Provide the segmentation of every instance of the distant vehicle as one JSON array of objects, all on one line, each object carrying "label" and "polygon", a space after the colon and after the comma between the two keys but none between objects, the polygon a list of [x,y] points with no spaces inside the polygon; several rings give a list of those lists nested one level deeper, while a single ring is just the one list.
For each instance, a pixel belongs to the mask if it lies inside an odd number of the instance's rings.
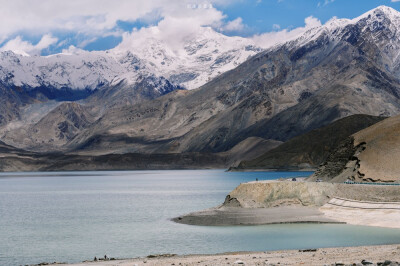
[{"label": "distant vehicle", "polygon": [[356,183],[352,180],[348,179],[343,183],[348,184],[354,184]]},{"label": "distant vehicle", "polygon": [[297,179],[296,178],[292,178],[292,181],[297,181]]},{"label": "distant vehicle", "polygon": [[315,181],[318,182],[322,182],[322,179],[319,179],[319,178]]}]

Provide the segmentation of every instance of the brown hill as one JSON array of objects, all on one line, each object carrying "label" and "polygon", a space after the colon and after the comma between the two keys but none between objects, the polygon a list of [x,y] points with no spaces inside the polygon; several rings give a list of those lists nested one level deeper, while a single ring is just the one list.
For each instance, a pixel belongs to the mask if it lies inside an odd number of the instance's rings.
[{"label": "brown hill", "polygon": [[259,169],[291,169],[314,168],[318,167],[340,143],[351,135],[358,131],[374,124],[385,118],[365,115],[354,115],[339,120],[332,123],[327,126],[313,130],[300,136],[296,137],[269,151],[254,160],[242,161],[236,169],[238,170]]},{"label": "brown hill", "polygon": [[384,120],[354,134],[343,143],[329,156],[327,160],[310,179],[311,181],[320,178],[330,181],[337,182],[342,182],[348,179],[358,182],[400,182],[400,116],[395,116]]}]

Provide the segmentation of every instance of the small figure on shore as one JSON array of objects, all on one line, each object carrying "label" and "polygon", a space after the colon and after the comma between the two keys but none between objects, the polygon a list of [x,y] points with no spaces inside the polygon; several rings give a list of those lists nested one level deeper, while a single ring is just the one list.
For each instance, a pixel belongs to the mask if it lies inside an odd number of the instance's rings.
[{"label": "small figure on shore", "polygon": [[97,261],[97,257],[95,256],[93,261]]},{"label": "small figure on shore", "polygon": [[107,255],[104,255],[104,260],[107,260]]},{"label": "small figure on shore", "polygon": [[256,178],[256,182],[258,182],[258,178]]}]

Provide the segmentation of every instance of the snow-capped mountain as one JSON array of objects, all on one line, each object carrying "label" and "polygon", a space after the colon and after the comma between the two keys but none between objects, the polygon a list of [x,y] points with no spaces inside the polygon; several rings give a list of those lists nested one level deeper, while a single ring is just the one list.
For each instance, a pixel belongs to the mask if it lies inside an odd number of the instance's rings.
[{"label": "snow-capped mountain", "polygon": [[[58,124],[52,127],[51,138],[43,137],[39,129],[46,130],[44,126],[36,127],[37,119],[43,125],[51,125],[56,118],[61,128],[65,129],[64,117],[42,108],[35,119],[20,119],[33,112],[25,107],[33,102],[38,105],[44,102],[34,100],[16,107],[14,111],[3,118],[4,130],[0,129],[1,140],[8,144],[30,150],[86,149],[86,151],[119,152],[215,152],[226,151],[241,141],[253,136],[284,141],[347,116],[355,114],[365,114],[377,116],[392,116],[400,113],[400,66],[398,56],[400,52],[400,13],[388,7],[379,7],[355,19],[332,19],[324,25],[309,30],[297,38],[263,51],[248,59],[243,59],[258,51],[249,40],[224,36],[208,29],[193,35],[180,46],[164,42],[159,38],[148,38],[145,44],[125,42],[114,49],[103,52],[79,52],[42,57],[25,57],[3,52],[2,80],[29,87],[45,84],[62,88],[69,86],[74,89],[88,88],[93,89],[109,84],[116,84],[96,90],[86,101],[80,102],[84,109],[95,117],[95,121],[66,131],[72,134],[67,138],[60,139]],[[180,88],[170,82],[186,85],[190,88],[201,85],[208,78],[231,68],[216,79],[194,91],[179,91],[168,93]],[[14,102],[20,95],[17,89],[0,88],[10,93],[8,102]],[[18,119],[21,123],[17,125],[8,125]],[[81,112],[81,108],[74,108],[73,112]],[[23,79],[26,72],[31,79]],[[6,71],[7,67],[14,70],[10,73]],[[241,60],[246,60],[235,68]]]},{"label": "snow-capped mountain", "polygon": [[[369,45],[373,45],[380,51],[379,58],[375,59],[386,64],[386,67],[396,71],[398,71],[400,60],[400,13],[394,9],[386,6],[380,6],[354,19],[340,19],[334,18],[330,20],[323,26],[310,29],[297,39],[284,44],[288,49],[294,49],[302,47],[305,53],[307,48],[312,50],[311,46],[322,45],[328,45],[333,48],[335,45],[344,40],[352,44],[357,44],[363,47]],[[363,37],[368,35],[368,38]]]},{"label": "snow-capped mountain", "polygon": [[[261,49],[255,46],[253,40],[239,37],[229,37],[215,31],[209,27],[204,27],[194,34],[188,35],[182,45],[170,45],[166,40],[155,37],[149,37],[144,41],[138,42],[134,39],[129,41],[125,41],[115,48],[109,51],[113,56],[127,68],[131,68],[131,62],[136,66],[139,59],[146,64],[147,68],[152,70],[168,79],[173,83],[192,89],[199,87],[218,75],[234,68],[251,56],[261,51]],[[126,59],[133,56],[132,62]],[[156,31],[153,36],[158,36]]]},{"label": "snow-capped mountain", "polygon": [[204,28],[186,40],[182,49],[172,50],[165,41],[149,38],[138,43],[132,42],[124,43],[113,49],[106,51],[89,51],[76,50],[72,53],[63,53],[47,56],[26,56],[15,54],[10,51],[0,52],[0,80],[3,84],[24,87],[30,89],[41,87],[48,87],[57,89],[66,88],[74,90],[94,90],[106,85],[113,85],[124,81],[131,85],[136,84],[138,77],[149,76],[163,77],[169,80],[174,84],[190,89],[196,88],[204,84],[212,78],[235,67],[244,61],[250,56],[255,54],[261,50],[253,46],[250,40],[238,37],[228,37],[209,28]]},{"label": "snow-capped mountain", "polygon": [[95,89],[100,86],[110,82],[120,75],[124,74],[126,71],[119,63],[102,52],[85,52],[83,51],[78,54],[59,54],[48,56],[24,56],[15,54],[10,51],[0,53],[0,79],[4,84],[30,88],[34,88],[43,86],[57,88],[84,89]]}]

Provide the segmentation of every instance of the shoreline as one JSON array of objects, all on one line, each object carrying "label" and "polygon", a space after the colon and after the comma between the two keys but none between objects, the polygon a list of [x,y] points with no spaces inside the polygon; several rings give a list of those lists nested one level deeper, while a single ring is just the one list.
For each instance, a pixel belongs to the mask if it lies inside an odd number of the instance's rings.
[{"label": "shoreline", "polygon": [[392,186],[355,185],[333,183],[304,182],[302,178],[297,181],[263,181],[243,183],[227,195],[223,204],[216,207],[190,213],[173,218],[172,221],[183,224],[209,226],[234,225],[259,225],[289,223],[342,223],[354,225],[372,226],[392,228],[400,228],[400,201],[399,188]]},{"label": "shoreline", "polygon": [[283,224],[303,223],[326,224],[344,224],[346,223],[330,217],[328,217],[316,207],[309,207],[287,206],[272,208],[252,208],[232,207],[220,206],[222,207],[213,208],[191,213],[171,219],[174,222],[183,224],[203,226],[225,226],[256,225]]},{"label": "shoreline", "polygon": [[[182,167],[177,167],[167,168],[169,167],[161,168],[107,168],[79,169],[81,170],[73,169],[71,170],[62,168],[58,169],[43,170],[39,169],[15,171],[11,170],[6,170],[0,169],[0,174],[26,173],[43,173],[66,172],[91,172],[95,171],[100,172],[108,172],[119,171],[123,172],[132,171],[178,171],[183,170],[181,171],[194,170],[220,170],[226,172],[315,172],[316,168],[304,169],[294,169],[290,168],[284,169],[250,169],[232,170],[227,167],[214,167],[210,166],[194,167],[186,167],[180,166]],[[300,176],[303,177],[310,177],[308,176]]]},{"label": "shoreline", "polygon": [[285,168],[242,168],[238,168],[230,167],[225,171],[232,172],[314,172],[318,169],[316,168],[289,168],[291,167]]},{"label": "shoreline", "polygon": [[173,254],[155,255],[150,255],[146,257],[100,261],[89,261],[72,264],[60,264],[58,265],[85,266],[105,266],[118,265],[122,266],[147,265],[207,265],[304,265],[361,265],[362,261],[372,263],[371,266],[390,261],[393,263],[384,265],[399,265],[400,259],[400,244],[392,244],[390,245],[356,246],[354,247],[336,247],[298,250],[283,250],[259,252],[230,252],[217,254],[189,255],[177,255]]}]

